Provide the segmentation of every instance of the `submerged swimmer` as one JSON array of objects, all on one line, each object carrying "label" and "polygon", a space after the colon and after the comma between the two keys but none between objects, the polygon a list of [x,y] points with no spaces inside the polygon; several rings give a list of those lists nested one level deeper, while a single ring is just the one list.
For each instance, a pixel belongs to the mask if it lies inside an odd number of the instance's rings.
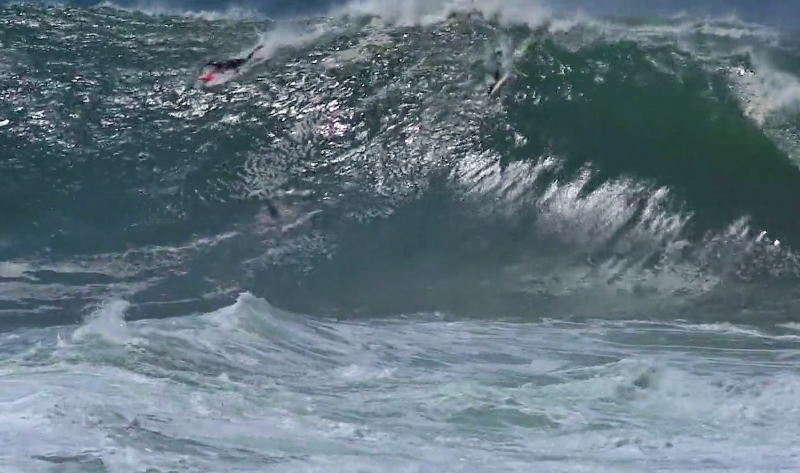
[{"label": "submerged swimmer", "polygon": [[502,51],[499,50],[495,52],[495,64],[493,76],[494,82],[489,86],[487,91],[487,95],[491,95],[492,92],[497,84],[501,80],[502,58]]},{"label": "submerged swimmer", "polygon": [[241,67],[251,60],[256,53],[263,48],[263,45],[258,45],[253,51],[243,58],[236,58],[224,61],[216,60],[210,61],[204,66],[212,68],[198,79],[204,82],[207,82],[213,79],[216,74],[218,74],[233,70],[238,73],[240,67]]}]

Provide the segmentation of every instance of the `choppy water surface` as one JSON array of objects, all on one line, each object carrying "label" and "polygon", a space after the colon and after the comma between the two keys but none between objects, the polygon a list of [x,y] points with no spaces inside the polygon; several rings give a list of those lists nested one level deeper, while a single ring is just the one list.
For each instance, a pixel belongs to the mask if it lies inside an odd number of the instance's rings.
[{"label": "choppy water surface", "polygon": [[[168,15],[138,9],[5,6],[0,16],[0,259],[0,426],[0,472],[364,472],[791,471],[800,467],[797,457],[797,257],[800,229],[793,218],[800,203],[797,137],[800,57],[794,39],[777,30],[736,20],[659,19],[615,20],[548,13],[544,8],[478,5],[472,13],[462,6],[362,4],[338,7],[312,20],[275,20],[231,13]],[[246,53],[257,41],[264,45],[259,62],[240,77],[210,91],[197,88],[192,79],[207,60]],[[491,57],[498,48],[513,78],[497,99],[487,99]]]}]

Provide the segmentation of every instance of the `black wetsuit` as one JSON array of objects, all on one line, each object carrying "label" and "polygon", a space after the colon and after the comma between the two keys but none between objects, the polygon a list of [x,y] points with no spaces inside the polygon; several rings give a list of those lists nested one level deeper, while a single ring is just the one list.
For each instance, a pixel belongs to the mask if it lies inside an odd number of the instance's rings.
[{"label": "black wetsuit", "polygon": [[243,65],[250,60],[251,60],[255,53],[264,47],[259,45],[249,55],[244,58],[238,58],[222,61],[217,61],[213,60],[208,62],[205,66],[210,66],[214,67],[218,71],[237,70]]},{"label": "black wetsuit", "polygon": [[496,51],[495,55],[496,59],[496,66],[493,77],[494,77],[494,81],[488,88],[487,95],[490,95],[496,84],[500,81],[501,77],[501,69],[502,65],[501,63],[502,51]]},{"label": "black wetsuit", "polygon": [[267,204],[267,209],[270,215],[273,219],[278,219],[282,216],[279,210],[273,203],[268,201]]},{"label": "black wetsuit", "polygon": [[220,61],[209,61],[205,66],[212,66],[216,69],[220,71],[224,71],[233,69],[237,69],[243,65],[248,59],[242,58],[237,58],[232,60]]}]

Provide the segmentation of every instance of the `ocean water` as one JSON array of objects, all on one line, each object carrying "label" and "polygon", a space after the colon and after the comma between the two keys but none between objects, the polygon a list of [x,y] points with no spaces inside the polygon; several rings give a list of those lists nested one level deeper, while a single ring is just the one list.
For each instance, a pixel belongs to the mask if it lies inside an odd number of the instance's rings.
[{"label": "ocean water", "polygon": [[[712,12],[659,15],[623,10],[619,1],[598,9],[555,9],[531,2],[271,2],[259,8],[202,3],[140,4],[7,4],[0,9],[0,372],[0,473],[327,472],[800,472],[800,327],[798,323],[800,260],[800,41],[795,33],[744,4],[740,16]],[[253,67],[227,83],[205,90],[193,80],[206,61],[246,54],[257,42],[264,46]],[[496,98],[486,97],[497,49],[512,79]],[[774,4],[771,19],[792,10]]]}]

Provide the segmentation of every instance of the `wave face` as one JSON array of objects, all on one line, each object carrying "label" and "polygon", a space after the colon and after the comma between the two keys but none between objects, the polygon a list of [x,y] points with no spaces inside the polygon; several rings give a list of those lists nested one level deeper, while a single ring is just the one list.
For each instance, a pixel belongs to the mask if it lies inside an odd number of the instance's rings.
[{"label": "wave face", "polygon": [[[668,301],[663,317],[672,318],[677,306],[704,307],[696,316],[728,320],[749,306],[775,301],[770,290],[796,275],[795,247],[800,230],[793,218],[800,202],[795,105],[800,89],[793,73],[797,52],[771,30],[734,22],[694,23],[688,20],[566,23],[537,13],[527,23],[506,25],[507,12],[440,13],[360,5],[314,25],[144,15],[105,8],[86,10],[7,6],[4,16],[3,147],[12,151],[2,163],[2,222],[2,253],[9,276],[8,324],[75,322],[79,307],[112,294],[139,303],[171,307],[163,317],[227,303],[246,290],[294,311],[342,316],[441,311],[461,314],[550,317],[561,312],[590,317],[641,318],[640,304]],[[257,39],[266,45],[262,63],[216,91],[197,90],[192,80],[201,63],[248,49]],[[496,101],[486,99],[487,59],[495,48],[504,51],[515,77]],[[264,212],[267,201],[283,209],[280,223]],[[604,309],[578,301],[606,299]],[[134,317],[154,317],[150,309]]]},{"label": "wave face", "polygon": [[[0,413],[20,435],[0,438],[0,462],[13,471],[113,471],[262,471],[266,464],[276,471],[444,471],[497,471],[528,471],[531,464],[552,466],[552,471],[641,471],[655,467],[684,472],[703,456],[712,471],[766,470],[794,462],[782,431],[796,425],[790,392],[799,380],[783,364],[795,349],[800,197],[800,44],[795,36],[734,19],[616,18],[555,14],[534,3],[359,2],[333,6],[310,18],[271,20],[243,10],[199,13],[172,8],[4,6],[0,12],[0,232],[0,340]],[[254,67],[221,86],[204,91],[193,80],[207,60],[245,54],[258,42],[264,46]],[[511,79],[496,98],[487,97],[492,58],[499,49]],[[753,455],[755,437],[771,456]]]}]

